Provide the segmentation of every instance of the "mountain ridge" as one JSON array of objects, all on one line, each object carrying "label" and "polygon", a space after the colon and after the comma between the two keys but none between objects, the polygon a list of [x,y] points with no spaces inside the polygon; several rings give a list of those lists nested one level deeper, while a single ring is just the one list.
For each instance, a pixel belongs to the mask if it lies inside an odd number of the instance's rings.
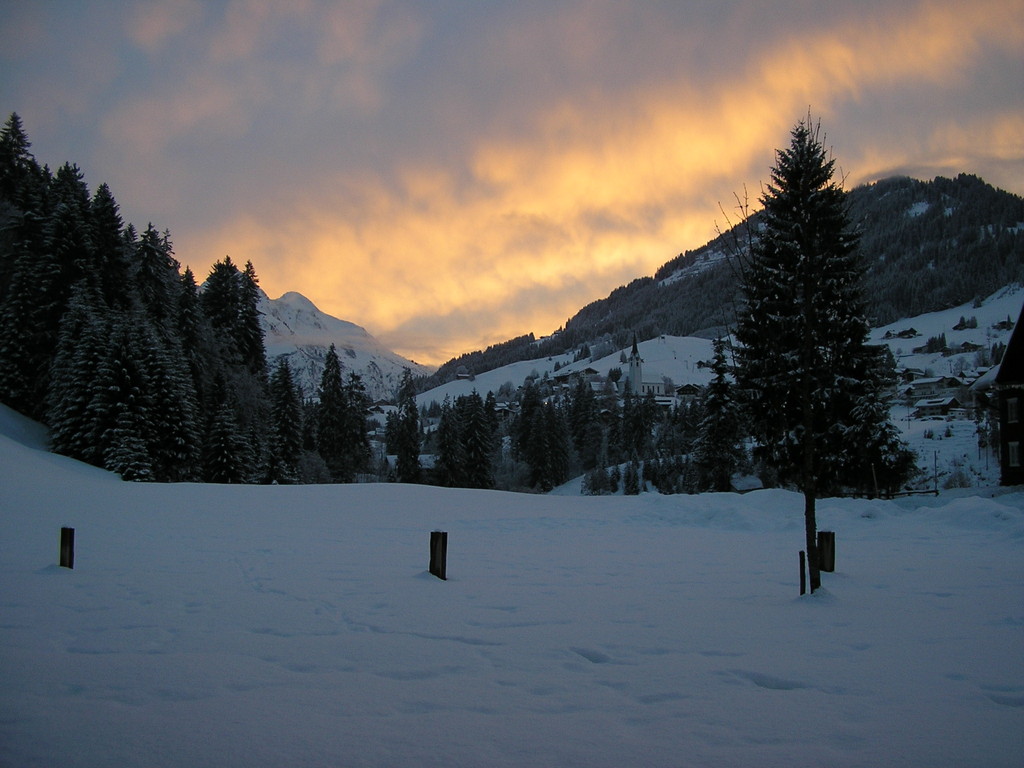
[{"label": "mountain ridge", "polygon": [[[851,219],[861,236],[860,249],[866,266],[865,291],[872,326],[952,307],[991,294],[1003,286],[1024,281],[1024,198],[993,187],[976,176],[961,174],[952,179],[938,176],[928,182],[899,175],[856,187],[847,193]],[[585,305],[552,335],[537,340],[532,333],[453,358],[420,383],[423,390],[451,381],[461,366],[473,375],[519,360],[562,354],[604,340],[621,349],[633,333],[643,340],[661,335],[716,337],[733,321],[739,281],[734,257],[755,232],[760,217],[755,213],[702,246],[670,259],[650,276],[640,277],[611,291],[608,296]]]}]

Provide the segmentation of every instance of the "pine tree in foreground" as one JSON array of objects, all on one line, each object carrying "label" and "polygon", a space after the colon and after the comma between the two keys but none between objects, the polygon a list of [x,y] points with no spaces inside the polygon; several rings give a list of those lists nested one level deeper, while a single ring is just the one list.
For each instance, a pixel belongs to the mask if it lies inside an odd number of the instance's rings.
[{"label": "pine tree in foreground", "polygon": [[[782,481],[795,483],[805,498],[805,534],[812,592],[820,586],[816,538],[815,499],[820,492],[840,485],[853,447],[847,443],[857,401],[878,385],[871,378],[876,371],[877,350],[866,345],[868,328],[860,286],[862,272],[841,186],[834,179],[834,161],[823,146],[819,128],[806,120],[794,127],[789,147],[778,151],[770,182],[762,198],[764,227],[754,245],[742,279],[744,302],[737,322],[739,384],[751,393],[750,416],[760,458],[777,470]],[[884,423],[860,426],[871,432],[884,428]]]}]

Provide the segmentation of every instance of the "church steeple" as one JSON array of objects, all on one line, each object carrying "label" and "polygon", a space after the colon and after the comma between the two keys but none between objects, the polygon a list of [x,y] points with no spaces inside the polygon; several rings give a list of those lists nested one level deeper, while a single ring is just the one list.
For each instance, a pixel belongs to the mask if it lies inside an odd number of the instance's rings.
[{"label": "church steeple", "polygon": [[631,353],[628,359],[629,373],[629,382],[631,390],[634,395],[640,395],[642,387],[642,365],[643,361],[640,356],[635,331],[633,337],[633,343]]}]

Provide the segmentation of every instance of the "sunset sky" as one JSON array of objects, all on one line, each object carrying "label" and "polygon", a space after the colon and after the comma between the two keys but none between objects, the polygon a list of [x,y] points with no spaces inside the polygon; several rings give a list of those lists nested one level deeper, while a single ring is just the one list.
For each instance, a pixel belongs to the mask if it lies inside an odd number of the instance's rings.
[{"label": "sunset sky", "polygon": [[203,279],[216,259],[251,260],[270,297],[295,289],[335,316],[357,323],[402,355],[429,364],[524,333],[548,334],[586,304],[711,238],[746,189],[754,199],[791,127],[810,110],[821,124],[849,186],[900,173],[923,178],[967,172],[1024,195],[1024,0],[846,0],[678,0],[674,2],[591,0],[278,2],[202,2],[198,0],[0,2],[0,111],[19,113],[40,163],[77,162],[91,188],[108,182],[128,222],[170,229],[177,258]]}]

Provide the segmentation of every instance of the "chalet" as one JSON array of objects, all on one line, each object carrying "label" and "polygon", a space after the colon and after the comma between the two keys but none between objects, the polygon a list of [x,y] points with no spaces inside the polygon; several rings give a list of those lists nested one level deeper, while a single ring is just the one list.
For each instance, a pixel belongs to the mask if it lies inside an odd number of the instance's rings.
[{"label": "chalet", "polygon": [[925,370],[918,368],[904,368],[898,372],[898,376],[899,380],[906,383],[910,383],[919,379],[925,378]]},{"label": "chalet", "polygon": [[579,380],[588,381],[592,381],[599,376],[598,371],[592,367],[588,366],[583,368],[563,368],[555,372],[552,377],[555,383],[567,387],[574,386]]},{"label": "chalet", "polygon": [[1024,334],[1018,322],[1012,333],[994,381],[999,418],[1001,485],[1013,485],[1024,484],[1024,466],[1022,466],[1021,445],[1024,440],[1024,410],[1021,406],[1024,401]]},{"label": "chalet", "polygon": [[958,410],[962,407],[959,401],[955,396],[948,396],[946,397],[928,398],[917,401],[914,406],[915,409],[914,416],[919,419],[949,416],[952,410]]},{"label": "chalet", "polygon": [[679,402],[691,402],[697,399],[701,393],[701,388],[695,384],[689,383],[680,386],[676,388],[676,397]]},{"label": "chalet", "polygon": [[910,383],[906,393],[913,399],[940,397],[965,385],[961,379],[952,376],[942,376],[916,379]]},{"label": "chalet", "polygon": [[897,338],[904,339],[909,339],[917,337],[921,335],[917,330],[911,327],[897,332],[890,330],[886,332],[883,338],[889,340]]}]

